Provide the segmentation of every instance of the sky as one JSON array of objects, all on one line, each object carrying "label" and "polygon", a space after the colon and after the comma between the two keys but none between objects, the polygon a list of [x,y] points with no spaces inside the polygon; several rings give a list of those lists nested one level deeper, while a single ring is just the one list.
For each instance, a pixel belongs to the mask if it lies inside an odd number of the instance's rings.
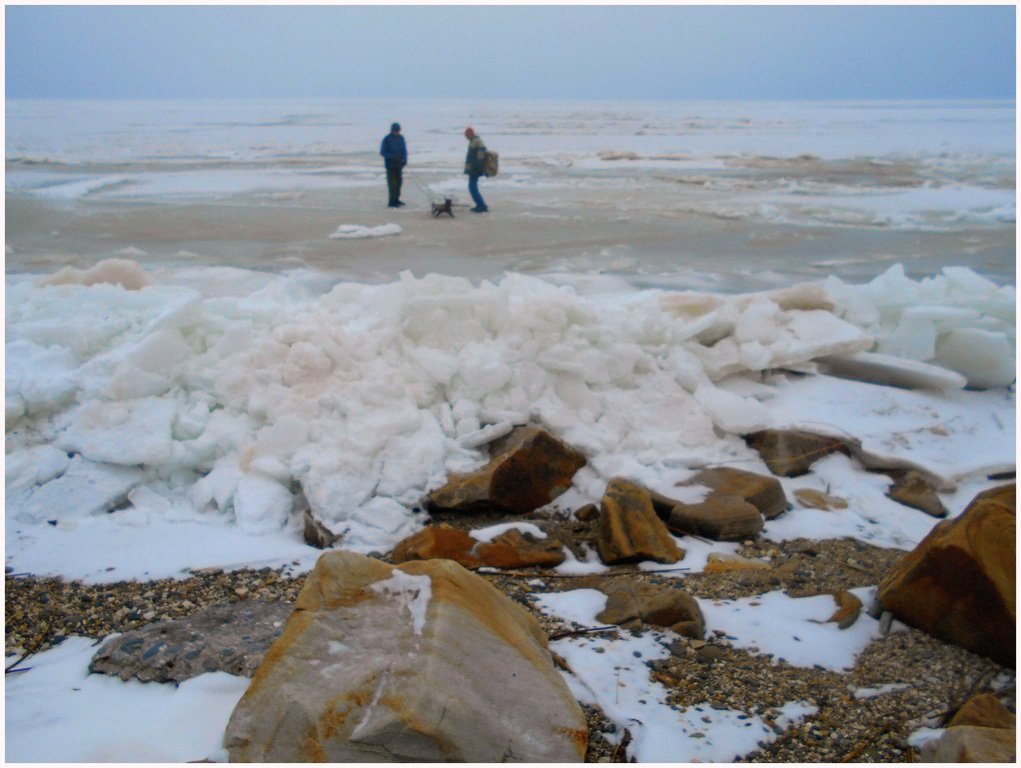
[{"label": "sky", "polygon": [[1015,6],[627,6],[430,6],[13,6],[5,6],[6,98],[312,98],[419,97],[602,99],[742,99],[1015,98]]}]

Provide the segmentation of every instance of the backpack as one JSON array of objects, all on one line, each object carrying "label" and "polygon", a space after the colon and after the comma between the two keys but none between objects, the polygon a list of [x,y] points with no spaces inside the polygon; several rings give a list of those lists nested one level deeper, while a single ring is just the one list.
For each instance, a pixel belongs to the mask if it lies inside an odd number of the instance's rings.
[{"label": "backpack", "polygon": [[498,153],[487,149],[485,153],[483,166],[485,175],[492,178],[498,174],[499,164],[499,158]]}]

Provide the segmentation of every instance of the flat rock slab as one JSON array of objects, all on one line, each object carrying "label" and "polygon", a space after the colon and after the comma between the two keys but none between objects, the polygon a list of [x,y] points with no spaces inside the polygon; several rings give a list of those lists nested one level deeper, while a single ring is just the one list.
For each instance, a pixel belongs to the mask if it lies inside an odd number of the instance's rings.
[{"label": "flat rock slab", "polygon": [[680,533],[702,536],[718,541],[739,541],[757,536],[764,527],[763,518],[757,508],[740,497],[721,494],[713,494],[700,504],[687,504],[679,503],[674,506],[667,517],[666,524],[670,530]]},{"label": "flat rock slab", "polygon": [[252,677],[273,641],[279,637],[292,608],[290,604],[250,600],[241,602],[217,605],[185,618],[157,622],[121,635],[106,642],[93,657],[89,668],[91,672],[119,677],[123,680],[136,679],[145,682],[178,683],[208,672],[223,671],[231,674]]},{"label": "flat rock slab", "polygon": [[772,519],[787,511],[789,504],[781,484],[776,478],[730,467],[719,467],[704,469],[687,481],[686,485],[703,485],[720,494],[736,496],[756,507],[765,519]]}]

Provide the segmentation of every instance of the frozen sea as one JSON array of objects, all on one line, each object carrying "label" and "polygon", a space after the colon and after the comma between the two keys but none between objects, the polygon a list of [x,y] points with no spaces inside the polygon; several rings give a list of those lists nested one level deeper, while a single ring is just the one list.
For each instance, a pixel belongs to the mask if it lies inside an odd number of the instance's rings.
[{"label": "frozen sea", "polygon": [[[307,267],[344,280],[386,282],[402,269],[481,278],[505,273],[613,273],[639,285],[733,291],[758,289],[831,274],[863,281],[900,262],[912,277],[929,276],[948,264],[969,266],[1003,285],[1015,280],[1015,109],[1013,101],[951,102],[477,102],[409,101],[100,102],[8,101],[6,115],[7,271],[43,272],[70,263],[81,267],[126,250],[153,266],[234,266],[282,273]],[[501,159],[501,175],[481,183],[493,213],[482,221],[467,215],[435,221],[428,216],[430,198],[469,203],[463,174],[464,126],[471,124]],[[394,119],[402,123],[410,154],[403,196],[408,208],[388,210],[378,145]],[[330,237],[339,231],[390,231],[401,228],[396,237]]]},{"label": "frozen sea", "polygon": [[[8,571],[94,581],[180,577],[202,567],[311,567],[320,552],[302,543],[300,512],[310,506],[353,550],[383,552],[427,522],[419,502],[451,473],[482,465],[488,443],[526,421],[540,423],[584,452],[589,462],[557,505],[565,512],[599,498],[609,478],[623,474],[668,494],[701,466],[721,463],[767,472],[740,435],[768,427],[799,427],[852,438],[860,450],[819,461],[806,476],[782,480],[787,493],[810,487],[849,501],[843,515],[796,506],[762,532],[767,539],[856,537],[878,546],[911,549],[936,521],[886,499],[887,476],[866,472],[866,465],[916,467],[935,481],[952,516],[1015,465],[1015,103],[1011,102],[665,103],[392,101],[127,102],[8,101],[6,118],[5,559]],[[73,638],[7,684],[7,760],[175,760],[218,757],[219,733],[245,682],[215,677],[169,692],[85,676],[90,649]],[[636,665],[635,687],[643,691],[639,759],[728,760],[753,750],[766,727],[735,743],[736,712],[716,714],[709,741],[688,734],[700,724],[677,719]],[[571,686],[623,724],[638,711],[599,688],[606,659],[627,659],[639,637],[598,658],[586,641],[557,648],[581,675]],[[462,167],[468,123],[501,155],[501,174],[481,184],[492,213],[471,216]],[[783,627],[743,605],[704,605],[709,623],[760,648],[783,642]],[[378,144],[394,119],[402,123],[410,155],[401,210],[388,209]],[[107,707],[138,714],[173,712],[175,742],[131,735],[131,726],[85,717]],[[876,631],[864,622],[857,636],[820,637],[823,657],[805,661],[845,670]],[[595,615],[594,596],[582,590],[547,600],[546,609],[567,617]],[[777,595],[761,603],[810,627],[826,609]],[[431,217],[429,200],[453,197],[456,217]],[[687,567],[698,571],[712,548],[687,543]],[[43,723],[33,701],[63,701]],[[59,742],[39,735],[56,721],[65,729]],[[793,723],[809,709],[792,701],[785,716]],[[184,715],[196,706],[212,714],[200,723]],[[573,572],[600,567],[571,559]]]}]

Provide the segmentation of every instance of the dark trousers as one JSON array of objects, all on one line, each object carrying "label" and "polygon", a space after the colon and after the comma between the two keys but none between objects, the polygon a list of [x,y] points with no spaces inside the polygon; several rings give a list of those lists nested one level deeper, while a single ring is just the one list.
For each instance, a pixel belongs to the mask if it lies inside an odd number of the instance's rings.
[{"label": "dark trousers", "polygon": [[395,204],[399,201],[402,182],[402,167],[398,164],[387,164],[386,167],[389,196],[389,204]]},{"label": "dark trousers", "polygon": [[470,174],[469,176],[468,189],[476,208],[483,211],[488,210],[487,206],[479,191],[478,184],[478,179],[480,178],[480,174]]}]

